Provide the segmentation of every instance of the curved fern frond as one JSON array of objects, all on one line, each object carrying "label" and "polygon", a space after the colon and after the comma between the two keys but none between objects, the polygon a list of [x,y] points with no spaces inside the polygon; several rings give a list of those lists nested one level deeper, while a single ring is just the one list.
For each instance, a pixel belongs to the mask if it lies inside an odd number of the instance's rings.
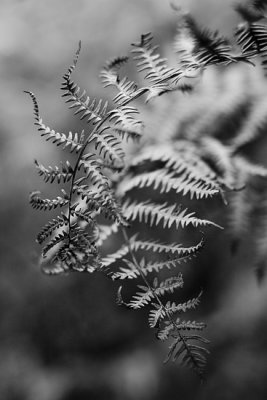
[{"label": "curved fern frond", "polygon": [[30,202],[31,206],[35,209],[44,210],[50,210],[54,209],[58,207],[62,207],[68,204],[69,202],[70,201],[59,196],[55,199],[43,199],[39,197],[40,193],[39,191],[35,191],[30,194]]},{"label": "curved fern frond", "polygon": [[109,187],[109,181],[107,177],[103,174],[101,170],[101,166],[98,161],[94,158],[96,156],[92,153],[88,153],[84,155],[83,155],[80,160],[78,166],[78,170],[83,169],[85,173],[85,175],[81,178],[82,180],[89,179],[92,183],[93,184],[98,186],[99,187],[103,187],[106,189],[110,188]]},{"label": "curved fern frond", "polygon": [[111,86],[115,87],[118,91],[118,94],[112,100],[119,105],[122,105],[128,103],[145,92],[147,89],[143,88],[139,89],[138,88],[135,82],[130,81],[127,77],[120,79],[118,72],[122,65],[128,62],[128,57],[117,57],[108,62],[105,67],[101,70],[100,76],[104,85],[104,87]]},{"label": "curved fern frond", "polygon": [[48,252],[49,251],[54,247],[60,243],[68,239],[69,239],[69,235],[67,231],[63,230],[60,233],[53,237],[53,239],[47,243],[45,247],[43,249],[42,253],[42,257],[45,258]]},{"label": "curved fern frond", "polygon": [[191,309],[194,309],[199,305],[201,296],[202,296],[203,292],[201,291],[197,297],[191,299],[186,302],[177,304],[174,302],[167,302],[165,306],[166,311],[170,314],[181,313],[179,312],[184,312],[184,313]]},{"label": "curved fern frond", "polygon": [[109,132],[103,131],[109,128],[104,128],[101,133],[102,134],[97,133],[93,134],[90,142],[94,141],[95,148],[98,152],[104,159],[107,158],[116,166],[122,170],[124,163],[123,159],[125,154],[121,148],[121,143],[114,135]]},{"label": "curved fern frond", "polygon": [[[156,51],[159,46],[153,46],[152,43],[153,37],[151,33],[142,34],[140,42],[131,44],[133,47],[132,52],[134,55],[134,59],[138,61],[137,66],[139,72],[146,71],[145,79],[148,79],[151,83],[156,85],[158,84],[180,76],[181,72],[180,70],[176,70],[172,68],[167,67],[166,62],[167,60],[160,57],[160,55]],[[162,93],[164,90],[162,88]]]},{"label": "curved fern frond", "polygon": [[69,182],[73,175],[73,171],[74,171],[69,161],[66,161],[65,166],[62,162],[61,168],[55,166],[53,169],[50,165],[47,169],[35,159],[35,164],[38,171],[38,174],[43,177],[44,181],[52,183],[56,180],[58,182],[56,183]]},{"label": "curved fern frond", "polygon": [[119,134],[120,132],[124,132],[130,136],[136,137],[141,137],[143,129],[143,125],[142,121],[138,120],[137,120],[132,116],[135,114],[139,114],[139,111],[134,107],[124,106],[117,109],[112,110],[109,115],[109,119],[110,121],[114,121],[115,126],[114,130],[118,130]]},{"label": "curved fern frond", "polygon": [[157,296],[162,296],[168,293],[173,293],[175,289],[180,288],[184,285],[181,272],[178,276],[174,276],[163,281],[159,283],[158,282],[157,278],[155,278],[152,289],[141,285],[136,286],[142,291],[137,292],[132,298],[132,300],[128,304],[129,308],[138,309],[150,303],[151,300]]},{"label": "curved fern frond", "polygon": [[87,209],[89,211],[94,211],[98,212],[102,211],[103,215],[107,218],[112,219],[116,221],[120,224],[126,225],[125,219],[122,215],[120,208],[110,191],[102,191],[100,192],[91,188],[90,186],[86,185],[76,185],[76,183],[73,187],[73,193],[77,193],[81,198],[85,200]]},{"label": "curved fern frond", "polygon": [[69,147],[71,152],[75,151],[79,152],[82,147],[84,140],[84,131],[81,134],[69,132],[67,136],[65,133],[59,133],[45,125],[40,117],[39,113],[39,109],[36,97],[32,92],[25,91],[25,93],[29,94],[32,99],[34,107],[34,114],[35,124],[40,132],[41,136],[45,137],[48,142],[50,140],[58,146],[63,144],[63,149]]},{"label": "curved fern frond", "polygon": [[135,188],[151,187],[155,190],[159,189],[160,193],[167,193],[173,189],[177,194],[181,192],[184,196],[190,194],[191,199],[195,198],[198,199],[211,197],[219,193],[219,189],[215,186],[200,180],[195,180],[192,176],[191,171],[185,170],[181,176],[175,176],[176,172],[170,172],[165,169],[159,169],[157,170],[143,173],[138,175],[130,176],[126,176],[124,180],[118,185],[118,194],[121,196]]},{"label": "curved fern frond", "polygon": [[[202,249],[204,245],[204,240],[201,240],[194,248],[189,254],[181,255],[177,257],[173,257],[166,260],[160,262],[148,263],[143,257],[139,263],[140,268],[142,272],[145,276],[153,272],[157,273],[163,269],[168,269],[175,268],[177,265],[192,259],[192,257],[196,256]],[[123,260],[128,266],[128,268],[122,267],[119,268],[119,271],[114,272],[111,277],[115,280],[120,279],[120,280],[129,279],[133,279],[137,278],[140,274],[140,270],[137,269],[135,265],[127,260]]]},{"label": "curved fern frond", "polygon": [[108,101],[103,102],[103,100],[101,99],[97,101],[96,98],[92,99],[87,95],[85,90],[83,90],[75,83],[71,80],[71,76],[76,66],[80,50],[80,46],[74,60],[73,65],[69,68],[67,72],[63,77],[63,81],[61,89],[64,91],[62,97],[67,97],[66,103],[72,103],[69,107],[71,109],[76,109],[74,115],[81,114],[80,119],[82,120],[87,118],[86,122],[89,123],[96,124],[101,121],[102,121],[106,114],[108,105]]},{"label": "curved fern frond", "polygon": [[64,226],[68,224],[68,219],[65,214],[62,213],[60,216],[58,216],[50,221],[45,225],[37,236],[37,241],[40,245],[59,228]]},{"label": "curved fern frond", "polygon": [[195,213],[193,212],[187,214],[187,209],[182,210],[178,208],[176,204],[170,206],[166,203],[160,204],[151,203],[147,202],[142,203],[134,203],[130,204],[125,203],[122,207],[123,213],[125,217],[129,220],[137,220],[151,226],[156,226],[160,223],[162,223],[164,228],[170,228],[174,225],[178,229],[180,225],[183,228],[188,225],[192,225],[195,227],[210,225],[218,227],[220,226],[211,221],[206,220],[195,217]]}]

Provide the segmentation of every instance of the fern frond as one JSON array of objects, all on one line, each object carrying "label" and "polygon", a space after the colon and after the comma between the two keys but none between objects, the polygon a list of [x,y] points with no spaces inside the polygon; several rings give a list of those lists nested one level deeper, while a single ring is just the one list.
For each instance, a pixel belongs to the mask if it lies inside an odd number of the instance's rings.
[{"label": "fern frond", "polygon": [[42,257],[45,258],[47,253],[54,247],[58,244],[69,238],[69,235],[67,231],[63,230],[62,231],[51,239],[43,249],[42,252]]},{"label": "fern frond", "polygon": [[170,169],[178,175],[184,173],[187,178],[201,182],[205,182],[206,184],[211,186],[211,189],[217,190],[221,189],[215,172],[201,157],[199,153],[199,149],[197,149],[190,143],[182,140],[174,144],[173,143],[161,144],[161,146],[156,145],[148,146],[138,155],[134,157],[131,163],[131,167],[137,167],[148,162],[151,163],[153,162],[164,163],[166,168]]},{"label": "fern frond", "polygon": [[126,225],[125,219],[122,214],[120,208],[112,194],[110,190],[106,191],[102,190],[102,191],[91,189],[91,187],[87,185],[80,185],[74,184],[73,189],[73,193],[77,193],[86,202],[88,211],[97,211],[95,212],[101,211],[106,218],[112,219],[116,221],[120,224]]},{"label": "fern frond", "polygon": [[[204,245],[204,239],[195,246],[193,251],[188,254],[170,258],[161,262],[150,263],[146,262],[144,258],[140,261],[139,265],[142,272],[145,276],[153,272],[160,273],[158,272],[165,268],[168,269],[175,268],[177,265],[192,259],[192,257],[196,256],[202,249]],[[112,279],[116,280],[117,279],[123,280],[126,279],[132,279],[136,278],[140,275],[140,271],[135,267],[135,265],[128,260],[124,260],[129,267],[130,268],[120,267],[119,270],[112,274]]]},{"label": "fern frond", "polygon": [[132,245],[133,250],[136,251],[140,249],[143,250],[156,252],[160,253],[164,253],[177,254],[183,256],[187,255],[194,254],[199,247],[203,244],[203,238],[197,245],[188,247],[184,247],[183,248],[181,244],[174,243],[166,244],[151,240],[135,240]]},{"label": "fern frond", "polygon": [[[153,46],[152,43],[153,37],[151,33],[142,34],[140,42],[131,44],[133,47],[132,52],[134,55],[134,59],[137,60],[137,67],[139,72],[146,71],[145,79],[148,79],[151,83],[155,85],[175,78],[179,78],[181,72],[180,70],[167,67],[166,63],[166,59],[161,58],[159,54],[155,52],[158,46]],[[161,90],[161,93],[165,91],[164,86]]]},{"label": "fern frond", "polygon": [[116,86],[118,82],[118,73],[121,67],[127,63],[130,57],[126,56],[120,56],[112,59],[108,61],[101,71],[100,73],[100,77],[104,86],[105,87],[112,86]]},{"label": "fern frond", "polygon": [[60,216],[58,216],[50,221],[42,228],[40,232],[37,236],[37,241],[40,245],[41,244],[51,235],[59,228],[64,226],[68,224],[68,219],[65,214],[62,213]]},{"label": "fern frond", "polygon": [[69,202],[70,201],[59,196],[55,199],[43,199],[39,196],[40,192],[39,191],[35,191],[30,194],[30,201],[29,201],[31,205],[34,209],[45,210],[50,210],[54,209],[58,207],[62,207],[68,204]]},{"label": "fern frond", "polygon": [[267,55],[267,26],[263,25],[258,22],[253,22],[249,23],[244,23],[239,25],[235,33],[236,39],[242,50],[242,54],[246,57],[250,58],[259,55],[261,58],[264,69],[266,69],[266,65],[267,61],[266,59]]},{"label": "fern frond", "polygon": [[[200,331],[206,328],[206,324],[202,322],[190,321],[181,321],[178,319],[177,318],[176,325],[177,329],[182,330],[200,330]],[[206,348],[207,354],[209,353],[209,352]]]},{"label": "fern frond", "polygon": [[207,183],[204,181],[194,179],[190,170],[184,170],[182,175],[176,176],[175,170],[171,172],[165,169],[157,169],[157,170],[143,173],[138,175],[130,176],[126,176],[124,180],[118,185],[118,194],[122,196],[132,189],[137,188],[150,187],[155,190],[159,189],[160,193],[167,193],[173,189],[177,194],[181,192],[184,196],[190,194],[191,199],[195,198],[199,199],[211,197],[219,193],[219,189],[214,184],[212,187],[211,183]]},{"label": "fern frond", "polygon": [[173,276],[162,281],[159,284],[157,276],[154,280],[153,283],[154,292],[159,296],[163,296],[167,293],[171,293],[171,294],[178,288],[179,288],[183,287],[184,281],[181,273],[179,273],[178,276]]},{"label": "fern frond", "polygon": [[165,306],[165,308],[169,314],[173,314],[181,312],[186,312],[191,309],[194,309],[199,305],[201,296],[203,292],[201,291],[199,295],[196,297],[191,299],[186,302],[177,304],[174,302],[167,302]]},{"label": "fern frond", "polygon": [[61,168],[55,166],[53,169],[50,165],[47,169],[35,159],[35,164],[39,175],[42,176],[45,182],[49,182],[53,183],[56,179],[57,183],[67,182],[72,178],[74,170],[69,162],[70,161],[66,161],[65,166],[62,162]]},{"label": "fern frond", "polygon": [[98,187],[103,187],[106,189],[110,188],[109,187],[109,181],[107,177],[102,173],[101,168],[101,167],[98,161],[94,158],[96,156],[92,153],[88,153],[84,155],[83,155],[80,160],[78,166],[78,170],[83,169],[86,175],[82,177],[82,180],[89,179],[92,183]]},{"label": "fern frond", "polygon": [[141,120],[136,120],[133,115],[135,114],[139,114],[139,111],[134,107],[124,106],[117,109],[112,110],[109,115],[110,115],[109,119],[110,121],[114,121],[115,127],[114,129],[120,133],[121,132],[125,132],[125,135],[136,137],[141,137],[143,128],[143,124]]},{"label": "fern frond", "polygon": [[178,229],[180,225],[183,228],[188,225],[192,225],[195,227],[210,225],[218,227],[220,226],[211,221],[206,220],[195,217],[195,213],[193,212],[187,214],[187,209],[182,210],[178,209],[176,204],[170,206],[166,203],[160,204],[151,203],[147,202],[134,203],[130,204],[126,203],[122,205],[123,215],[129,220],[137,220],[141,223],[149,224],[151,227],[159,225],[159,223],[162,223],[164,228],[170,228],[174,225]]},{"label": "fern frond", "polygon": [[118,72],[122,65],[128,62],[128,57],[117,57],[107,63],[105,67],[101,70],[100,76],[104,85],[104,87],[111,86],[115,87],[118,91],[118,94],[112,100],[119,105],[124,105],[122,104],[128,103],[145,92],[147,90],[144,88],[138,89],[136,83],[131,81],[126,77],[120,79]]},{"label": "fern frond", "polygon": [[130,302],[128,304],[129,307],[134,309],[136,310],[141,308],[149,304],[154,297],[154,292],[149,288],[145,286],[139,285],[137,285],[138,289],[141,289],[141,291],[137,292],[132,298]]},{"label": "fern frond", "polygon": [[165,316],[164,308],[161,306],[157,304],[153,304],[153,305],[155,308],[151,310],[150,309],[148,321],[150,328],[154,328],[157,327],[161,319],[163,319]]},{"label": "fern frond", "polygon": [[175,330],[174,324],[169,322],[170,321],[165,321],[165,326],[158,329],[157,334],[157,338],[162,341],[169,339],[169,338]]},{"label": "fern frond", "polygon": [[69,147],[71,152],[75,151],[78,152],[82,147],[84,140],[84,131],[81,134],[69,132],[68,134],[56,132],[55,130],[50,128],[44,124],[39,114],[39,109],[37,101],[36,96],[31,92],[26,91],[25,93],[29,94],[33,102],[34,108],[34,113],[35,125],[37,125],[38,129],[41,133],[40,134],[45,137],[48,142],[50,140],[58,146],[63,144],[63,149]]},{"label": "fern frond", "polygon": [[64,91],[62,97],[67,97],[66,103],[72,103],[69,107],[71,109],[75,109],[75,115],[80,114],[80,119],[82,120],[86,118],[86,122],[89,123],[96,124],[102,120],[106,116],[108,105],[108,101],[103,102],[103,100],[101,99],[97,101],[96,98],[92,99],[87,95],[86,91],[81,89],[78,85],[71,80],[71,76],[76,66],[79,52],[76,53],[77,57],[74,59],[76,60],[63,77],[63,81],[61,89]]},{"label": "fern frond", "polygon": [[207,29],[201,29],[190,14],[183,14],[179,21],[177,32],[174,43],[174,51],[180,56],[182,65],[186,68],[190,68],[193,64],[198,68],[202,68],[209,65],[228,64],[236,60],[230,53],[231,47],[226,39],[218,34],[218,32],[212,32]]},{"label": "fern frond", "polygon": [[[200,345],[194,344],[197,342],[203,342],[208,343],[205,339],[200,336],[196,335],[191,336],[178,336],[174,341],[170,347],[170,350],[166,359],[165,362],[169,361],[171,359],[175,362],[178,358],[182,358],[181,359],[182,364],[192,369],[202,378],[207,361],[207,355],[210,353],[207,349]],[[193,343],[190,342],[193,341]]]},{"label": "fern frond", "polygon": [[105,132],[102,130],[101,134],[96,133],[92,135],[91,142],[94,141],[95,148],[98,152],[104,159],[108,158],[116,167],[122,169],[124,165],[123,159],[125,154],[121,148],[121,141],[116,138],[113,134],[109,132]]},{"label": "fern frond", "polygon": [[91,210],[83,210],[83,209],[79,207],[79,203],[74,203],[70,208],[70,215],[76,218],[89,224],[95,225],[96,222],[94,218],[94,215]]}]

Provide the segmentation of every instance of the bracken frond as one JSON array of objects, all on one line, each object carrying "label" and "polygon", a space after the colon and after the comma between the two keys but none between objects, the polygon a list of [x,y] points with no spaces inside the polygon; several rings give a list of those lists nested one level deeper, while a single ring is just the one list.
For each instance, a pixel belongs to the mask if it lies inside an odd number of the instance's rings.
[{"label": "bracken frond", "polygon": [[62,214],[58,216],[50,221],[45,225],[37,236],[37,241],[40,245],[41,244],[51,235],[59,228],[64,226],[68,224],[68,219],[65,214],[61,213]]},{"label": "bracken frond", "polygon": [[55,199],[43,199],[39,196],[40,192],[39,191],[35,191],[30,194],[30,202],[31,206],[35,209],[44,210],[50,210],[54,209],[58,207],[62,207],[68,204],[69,202],[70,201],[59,196]]},{"label": "bracken frond", "polygon": [[167,203],[159,204],[151,203],[148,201],[143,203],[135,203],[129,204],[126,203],[122,205],[123,215],[129,220],[137,220],[141,223],[149,224],[151,226],[156,226],[160,223],[162,223],[164,228],[170,228],[174,225],[178,229],[180,225],[183,229],[186,226],[191,225],[195,227],[210,225],[219,226],[213,222],[195,217],[195,212],[187,213],[187,209],[182,210],[175,204],[170,207]]},{"label": "bracken frond", "polygon": [[71,165],[68,160],[64,165],[63,162],[60,168],[56,166],[54,167],[49,166],[48,168],[45,167],[36,160],[35,159],[35,164],[38,171],[38,174],[43,177],[44,181],[47,182],[53,183],[55,181],[58,183],[67,182],[71,179],[73,175],[73,171],[74,171]]}]

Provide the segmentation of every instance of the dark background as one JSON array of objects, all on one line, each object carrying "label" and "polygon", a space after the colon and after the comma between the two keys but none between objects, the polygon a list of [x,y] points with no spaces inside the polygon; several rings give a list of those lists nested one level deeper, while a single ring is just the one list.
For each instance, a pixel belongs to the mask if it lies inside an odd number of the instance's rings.
[{"label": "dark background", "polygon": [[[258,286],[250,260],[250,248],[243,249],[239,257],[231,257],[226,239],[221,237],[222,233],[212,234],[210,247],[190,272],[188,293],[196,295],[200,286],[206,288],[200,308],[191,318],[203,318],[208,324],[207,336],[212,340],[207,383],[201,385],[196,377],[176,364],[162,365],[168,345],[157,342],[147,323],[144,312],[132,312],[116,307],[115,302],[116,286],[101,275],[72,274],[68,276],[52,278],[44,276],[38,269],[39,248],[34,239],[38,230],[47,220],[47,215],[32,210],[28,204],[28,193],[38,188],[49,196],[50,186],[46,186],[38,176],[33,165],[34,157],[46,165],[59,163],[61,155],[57,148],[41,139],[33,126],[32,105],[22,90],[31,90],[37,95],[42,114],[47,124],[59,131],[79,130],[79,125],[60,97],[61,77],[72,60],[78,41],[82,39],[82,51],[76,74],[77,80],[93,96],[107,96],[98,79],[99,69],[108,58],[128,52],[130,43],[137,41],[141,33],[152,31],[163,52],[168,55],[170,51],[170,39],[175,31],[175,16],[170,9],[168,1],[156,0],[74,0],[0,0],[0,130],[0,175],[1,179],[0,202],[1,223],[0,246],[0,398],[4,400],[55,400],[114,399],[122,400],[193,399],[266,399],[265,381],[267,373],[266,322],[267,285],[264,281]],[[230,1],[183,1],[201,23],[226,34],[231,32],[237,18],[230,6]],[[258,77],[250,84],[250,89],[255,95],[266,90],[266,84]],[[230,96],[234,86],[228,85],[225,90]],[[234,81],[244,73],[235,71]],[[246,80],[240,79],[239,85],[247,85]]]}]

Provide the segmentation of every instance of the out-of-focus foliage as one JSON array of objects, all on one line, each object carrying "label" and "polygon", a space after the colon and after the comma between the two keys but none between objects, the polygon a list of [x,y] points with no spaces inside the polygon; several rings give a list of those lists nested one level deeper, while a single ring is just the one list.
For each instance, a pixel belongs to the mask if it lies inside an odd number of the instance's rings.
[{"label": "out-of-focus foliage", "polygon": [[[218,233],[210,239],[212,244],[201,257],[201,261],[185,272],[189,283],[186,289],[192,295],[201,286],[206,290],[202,302],[202,316],[208,323],[213,345],[207,384],[200,388],[197,381],[185,372],[181,373],[176,365],[161,366],[162,351],[152,344],[151,334],[139,316],[117,308],[114,304],[114,293],[110,284],[100,277],[73,276],[53,279],[45,277],[37,270],[37,255],[32,246],[33,239],[45,217],[34,213],[27,204],[28,192],[39,185],[39,179],[31,165],[35,156],[53,165],[57,155],[49,143],[45,146],[35,134],[29,114],[29,104],[22,91],[28,89],[40,94],[43,113],[48,116],[52,126],[77,130],[76,123],[58,99],[58,82],[81,38],[84,50],[80,61],[79,80],[97,94],[100,87],[95,77],[99,67],[107,59],[125,50],[143,32],[151,30],[162,44],[168,41],[175,28],[174,19],[167,3],[159,0],[147,1],[104,0],[96,2],[80,1],[1,1],[0,77],[1,81],[1,147],[0,176],[3,183],[0,196],[1,208],[0,351],[0,397],[4,399],[77,400],[86,398],[143,399],[171,398],[178,395],[184,399],[237,399],[266,398],[266,315],[267,289],[265,279],[258,287],[252,267],[251,238],[247,238],[236,257],[232,257],[229,242]],[[191,107],[198,111],[198,115],[210,116],[210,125],[203,121],[203,129],[217,128],[223,135],[236,129],[247,110],[241,107],[239,113],[230,114],[238,99],[249,98],[253,103],[251,118],[260,107],[264,115],[266,84],[261,73],[249,65],[223,73],[212,71],[203,79],[208,82],[205,92],[181,102],[180,107],[183,112],[182,126],[189,125],[193,131]],[[226,2],[211,1],[182,2],[189,4],[200,23],[227,33],[237,18]],[[263,139],[255,148],[246,149],[260,161],[265,161],[266,147]],[[220,205],[223,220],[225,209]],[[96,300],[99,308],[93,312]],[[226,103],[229,108],[224,119]]]}]

